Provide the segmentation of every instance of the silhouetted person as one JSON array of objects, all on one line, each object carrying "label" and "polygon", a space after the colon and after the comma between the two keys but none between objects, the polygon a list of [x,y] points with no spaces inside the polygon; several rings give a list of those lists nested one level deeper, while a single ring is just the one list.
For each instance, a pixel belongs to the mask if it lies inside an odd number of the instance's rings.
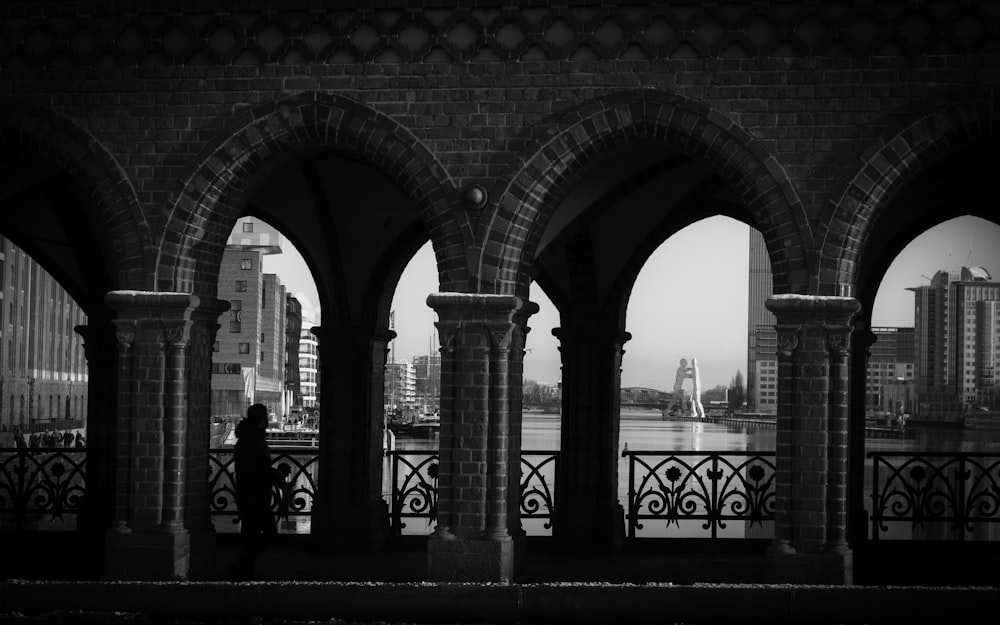
[{"label": "silhouetted person", "polygon": [[255,562],[277,533],[271,508],[272,486],[278,478],[278,471],[271,466],[271,458],[265,435],[268,418],[267,408],[261,404],[254,404],[247,410],[247,417],[238,424],[236,430],[237,441],[234,454],[236,489],[236,500],[241,527],[242,541],[242,551],[233,570],[235,577],[244,580],[253,579],[256,575]]}]

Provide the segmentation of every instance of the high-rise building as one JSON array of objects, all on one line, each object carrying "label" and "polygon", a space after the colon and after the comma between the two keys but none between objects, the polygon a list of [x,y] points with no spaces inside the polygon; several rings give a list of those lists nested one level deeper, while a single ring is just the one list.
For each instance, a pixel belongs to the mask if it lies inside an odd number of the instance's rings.
[{"label": "high-rise building", "polygon": [[307,315],[303,313],[302,328],[300,334],[298,356],[301,396],[301,404],[304,411],[313,411],[318,407],[320,398],[318,380],[319,367],[318,348],[318,342],[316,336],[312,334],[313,320]]},{"label": "high-rise building", "polygon": [[218,287],[218,298],[230,301],[231,308],[221,323],[213,353],[212,398],[213,418],[228,420],[241,419],[250,403],[263,403],[278,419],[288,411],[284,404],[285,352],[285,319],[286,303],[285,290],[276,275],[263,273],[262,264],[264,255],[280,253],[281,238],[277,231],[256,219],[242,217],[236,225],[223,254]]},{"label": "high-rise building", "polygon": [[82,338],[74,330],[75,326],[87,324],[87,319],[79,305],[35,260],[5,237],[0,236],[0,432],[27,432],[84,427],[87,414],[88,373]]},{"label": "high-rise building", "polygon": [[415,369],[411,363],[400,361],[386,364],[385,393],[385,403],[389,411],[394,411],[406,408],[411,409],[415,406],[417,402]]},{"label": "high-rise building", "polygon": [[773,281],[770,260],[762,233],[754,228],[749,228],[749,250],[748,327],[748,357],[746,383],[746,404],[749,411],[774,415],[777,411],[777,334],[775,328],[776,319],[764,304],[773,292]]},{"label": "high-rise building", "polygon": [[302,395],[300,383],[299,354],[302,325],[302,305],[292,294],[286,294],[285,353],[285,382],[286,402],[289,407],[302,407]]},{"label": "high-rise building", "polygon": [[915,396],[914,328],[885,328],[877,327],[871,329],[877,340],[869,347],[869,356],[866,368],[866,417],[873,418],[912,412]]},{"label": "high-rise building", "polygon": [[431,409],[438,409],[440,402],[440,390],[441,358],[439,354],[417,355],[413,359],[413,364],[415,379],[415,390],[417,401]]},{"label": "high-rise building", "polygon": [[964,411],[980,406],[997,407],[999,382],[997,364],[1000,359],[1000,344],[997,327],[1000,322],[1000,283],[993,281],[989,273],[981,267],[963,267],[960,272],[939,270],[927,285],[909,288],[914,292],[915,316],[915,375],[917,382],[917,416],[922,420],[959,421]]}]

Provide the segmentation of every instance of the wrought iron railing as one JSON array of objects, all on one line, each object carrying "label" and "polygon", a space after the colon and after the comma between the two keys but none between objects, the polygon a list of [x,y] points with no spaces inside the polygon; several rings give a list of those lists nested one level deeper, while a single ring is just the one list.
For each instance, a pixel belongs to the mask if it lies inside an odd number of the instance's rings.
[{"label": "wrought iron railing", "polygon": [[14,448],[0,450],[0,529],[20,531],[27,529],[62,530],[75,530],[85,492],[86,452],[85,448]]},{"label": "wrought iron railing", "polygon": [[[279,470],[284,479],[272,488],[271,508],[279,518],[301,517],[306,518],[311,517],[316,490],[315,478],[318,460],[315,449],[303,449],[299,447],[271,447],[272,466]],[[238,519],[235,496],[234,450],[230,448],[210,449],[209,460],[210,514],[221,522],[215,522],[217,531],[238,531]],[[230,522],[226,523],[226,516]]]},{"label": "wrought iron railing", "polygon": [[[422,519],[425,523],[423,530],[429,531],[437,512],[437,484],[439,460],[436,452],[396,450],[385,452],[390,466],[389,501],[391,531],[397,535],[403,534],[407,519]],[[531,526],[525,529],[530,534],[543,532],[551,529],[552,511],[554,507],[554,486],[558,452],[548,451],[527,451],[521,453],[520,500],[521,520],[538,520],[541,525],[542,532],[536,532]]]},{"label": "wrought iron railing", "polygon": [[[774,452],[749,453],[711,452],[624,452],[628,465],[627,529],[629,537],[692,535],[765,537],[774,512]],[[872,540],[906,539],[1000,540],[1000,455],[965,453],[870,452],[872,481],[869,498]],[[0,450],[0,531],[75,530],[86,491],[86,448],[4,448]],[[387,453],[389,482],[386,493],[394,532],[401,533],[410,519],[425,519],[428,531],[437,511],[437,453],[395,451]],[[310,520],[316,489],[317,457],[314,449],[272,448],[273,465],[286,475],[286,486],[273,490],[272,509],[281,516]],[[558,454],[554,452],[522,452],[520,512],[530,534],[551,531]],[[235,482],[232,449],[210,450],[210,512],[221,531],[236,531]],[[684,524],[691,531],[678,533]]]},{"label": "wrought iron railing", "polygon": [[655,531],[643,532],[644,536],[660,537],[702,535],[707,531],[711,538],[720,538],[720,532],[732,528],[728,535],[735,533],[741,538],[752,536],[755,526],[759,526],[758,537],[766,537],[765,523],[773,520],[775,504],[773,452],[750,453],[687,451],[666,452],[646,451],[625,450],[622,455],[628,460],[628,507],[626,513],[628,538],[636,538],[645,527],[645,521],[655,521],[659,523]]},{"label": "wrought iron railing", "polygon": [[[520,499],[520,517],[525,530],[529,534],[551,532],[553,511],[555,507],[554,488],[558,471],[558,451],[521,451]],[[536,529],[531,523],[535,520],[542,525]]]},{"label": "wrought iron railing", "polygon": [[950,452],[870,452],[867,457],[872,458],[871,539],[988,540],[1000,540],[1000,455]]}]

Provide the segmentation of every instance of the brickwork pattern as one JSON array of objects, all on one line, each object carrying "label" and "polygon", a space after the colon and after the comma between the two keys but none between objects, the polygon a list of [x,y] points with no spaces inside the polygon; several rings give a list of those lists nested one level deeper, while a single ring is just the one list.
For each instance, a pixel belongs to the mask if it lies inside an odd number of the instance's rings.
[{"label": "brickwork pattern", "polygon": [[459,294],[437,294],[429,297],[428,302],[437,312],[441,320],[437,324],[441,343],[442,367],[441,424],[439,447],[442,480],[439,484],[438,532],[467,539],[483,537],[494,540],[511,539],[510,528],[519,528],[519,506],[510,507],[510,492],[517,490],[519,472],[511,473],[512,457],[517,454],[512,446],[510,412],[511,401],[519,401],[519,392],[513,390],[511,371],[520,371],[523,356],[518,319],[535,306],[515,297]]},{"label": "brickwork pattern", "polygon": [[[444,290],[513,290],[511,267],[492,267],[506,242],[523,249],[527,225],[514,196],[493,194],[484,209],[462,209],[457,190],[474,181],[533,180],[542,161],[537,145],[576,112],[592,112],[592,123],[603,123],[611,110],[626,112],[627,106],[601,111],[620,91],[643,87],[644,100],[698,103],[703,141],[728,124],[733,137],[750,136],[777,197],[803,207],[768,234],[781,243],[773,248],[776,273],[786,275],[789,291],[835,292],[845,290],[843,274],[817,273],[821,254],[809,240],[836,242],[825,234],[830,193],[846,187],[841,178],[859,170],[859,160],[882,136],[896,134],[925,100],[996,80],[997,68],[988,58],[971,57],[940,67],[926,60],[901,69],[892,59],[788,59],[624,62],[601,61],[571,66],[537,64],[475,64],[452,68],[433,64],[378,67],[378,73],[357,66],[228,68],[184,68],[177,77],[151,75],[140,79],[136,70],[118,69],[25,77],[13,72],[0,75],[0,90],[21,100],[38,102],[31,110],[55,109],[102,145],[136,191],[130,215],[145,215],[150,235],[129,235],[124,211],[117,210],[108,227],[127,248],[129,287],[149,284],[152,257],[158,256],[157,288],[211,292],[208,267],[212,267],[253,181],[266,174],[271,157],[322,143],[353,154],[380,153],[376,161],[422,201],[426,230],[435,242]],[[598,147],[603,133],[593,126],[576,125],[571,139],[575,145]],[[99,181],[105,175],[83,167],[77,177]],[[17,126],[45,125],[46,115],[32,121],[15,116]],[[545,152],[560,159],[572,153],[549,144]],[[804,257],[792,267],[779,250]],[[307,88],[338,92],[336,96],[298,90]],[[741,163],[744,178],[755,170]],[[531,194],[552,192],[544,184]],[[744,150],[732,144],[732,158]],[[471,276],[485,276],[482,288]],[[687,147],[696,153],[709,145]],[[62,88],[52,94],[53,80]]]},{"label": "brickwork pattern", "polygon": [[74,182],[79,188],[79,195],[88,203],[82,208],[88,213],[94,232],[112,235],[97,242],[110,252],[108,272],[120,285],[131,285],[137,288],[148,288],[152,269],[151,259],[155,246],[143,209],[129,176],[121,167],[114,156],[96,139],[72,121],[52,110],[17,98],[0,97],[0,138],[5,146],[16,147],[35,153],[74,173]]},{"label": "brickwork pattern", "polygon": [[973,88],[957,94],[927,102],[925,110],[915,111],[910,119],[897,130],[879,138],[862,154],[856,171],[845,173],[841,187],[830,195],[823,212],[822,222],[829,223],[825,239],[819,247],[821,258],[815,291],[822,295],[856,296],[852,289],[859,255],[869,241],[870,226],[884,211],[886,205],[901,188],[918,176],[925,167],[957,147],[996,139],[1000,118],[991,96],[981,89]]},{"label": "brickwork pattern", "polygon": [[[327,151],[382,171],[418,209],[394,258],[377,259],[382,276],[394,284],[407,254],[428,237],[434,244],[441,293],[428,301],[439,312],[443,356],[439,537],[477,541],[489,558],[513,558],[502,539],[518,534],[516,506],[512,506],[519,440],[517,419],[532,262],[562,197],[613,149],[655,142],[708,165],[745,205],[737,216],[758,227],[766,238],[778,294],[843,295],[845,300],[807,300],[779,305],[776,551],[837,548],[845,516],[846,372],[850,367],[837,339],[850,324],[858,258],[872,245],[868,235],[894,195],[937,158],[981,141],[996,142],[995,91],[1000,82],[998,11],[992,3],[753,3],[671,3],[671,7],[517,7],[420,10],[389,0],[343,15],[303,0],[298,17],[266,2],[177,3],[5,3],[0,6],[0,135],[5,145],[43,157],[68,177],[98,238],[70,241],[80,251],[98,249],[114,288],[136,290],[138,300],[184,298],[184,314],[168,307],[112,301],[119,345],[115,421],[115,530],[138,530],[135,555],[168,549],[171,572],[184,562],[184,540],[152,535],[165,520],[169,528],[202,526],[207,434],[209,341],[220,307],[187,310],[191,296],[214,296],[225,239],[261,181],[286,163]],[[323,331],[324,351],[343,345],[352,355],[334,372],[325,358],[323,387],[348,389],[326,399],[340,410],[323,422],[327,465],[363,477],[373,461],[378,376],[373,374],[392,289],[388,284],[365,286],[363,321],[338,319]],[[343,495],[362,524],[371,498],[367,481]],[[192,338],[165,341],[163,319],[182,324]],[[675,225],[705,215],[689,203],[677,205]],[[316,517],[331,511],[339,492],[317,494]],[[95,282],[77,287],[97,302],[109,285]],[[583,303],[591,284],[573,293]],[[473,184],[486,192],[473,202]]]},{"label": "brickwork pattern", "polygon": [[853,318],[861,308],[856,299],[839,297],[814,298],[790,295],[767,300],[767,308],[775,314],[778,339],[778,404],[776,442],[776,484],[775,541],[781,551],[790,548],[802,553],[846,550],[847,490],[846,483],[849,433],[847,396],[849,361],[848,350]]},{"label": "brickwork pattern", "polygon": [[182,179],[187,180],[176,203],[165,233],[161,270],[161,288],[178,288],[212,292],[212,266],[220,262],[211,246],[224,242],[260,176],[272,166],[275,158],[305,146],[325,145],[351,152],[354,156],[381,168],[398,181],[424,211],[443,212],[439,205],[448,186],[442,169],[413,136],[396,121],[342,97],[314,92],[308,92],[245,111],[228,124],[229,129],[195,156],[196,169]]},{"label": "brickwork pattern", "polygon": [[625,6],[573,3],[560,5],[526,2],[519,6],[462,1],[424,8],[404,0],[370,0],[332,9],[317,0],[298,2],[296,6],[262,0],[245,2],[173,3],[164,15],[158,3],[83,0],[46,8],[62,19],[40,20],[30,4],[8,3],[0,14],[0,68],[132,65],[145,68],[208,64],[217,65],[380,63],[418,62],[585,61],[600,58],[643,60],[662,58],[918,54],[944,49],[959,53],[988,50],[989,33],[996,28],[1000,13],[993,3],[946,2],[901,4],[888,2],[769,4],[675,2]]}]

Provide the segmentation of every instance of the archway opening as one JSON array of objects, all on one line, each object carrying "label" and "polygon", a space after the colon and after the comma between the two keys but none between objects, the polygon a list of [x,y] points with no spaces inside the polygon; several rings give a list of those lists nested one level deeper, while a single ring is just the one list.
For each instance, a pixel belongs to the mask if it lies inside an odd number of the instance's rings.
[{"label": "archway opening", "polygon": [[[910,240],[894,258],[881,279],[872,306],[868,355],[864,373],[864,474],[865,512],[880,521],[867,523],[867,538],[883,540],[989,540],[997,529],[973,522],[959,530],[956,524],[933,514],[920,525],[893,514],[885,497],[895,482],[901,487],[908,485],[916,470],[926,477],[926,487],[949,508],[949,465],[971,454],[985,454],[986,463],[1000,459],[1000,277],[1000,224],[966,214],[934,225]],[[905,463],[913,469],[908,473],[899,469]],[[873,501],[872,492],[883,494]]]},{"label": "archway opening", "polygon": [[[56,463],[61,467],[60,480],[64,480],[67,494],[56,493],[51,497],[22,499],[16,496],[5,498],[4,518],[14,527],[1,529],[63,531],[79,529],[81,508],[79,499],[67,495],[85,489],[85,462],[87,457],[89,376],[83,338],[76,330],[87,325],[87,317],[81,306],[41,264],[6,236],[0,236],[0,450],[0,466],[8,467],[0,475],[10,477],[17,475],[21,485],[43,483]],[[17,483],[4,483],[0,490],[11,495],[21,490]],[[31,461],[19,462],[18,454],[30,454]]]},{"label": "archway opening", "polygon": [[[711,501],[711,489],[699,494],[692,486],[725,475],[716,486],[739,484],[741,489],[729,496],[754,496],[738,478],[751,465],[761,466],[766,475],[774,474],[770,456],[775,450],[774,407],[767,403],[775,394],[773,334],[773,322],[760,314],[770,293],[770,263],[759,231],[730,217],[712,216],[688,225],[667,238],[646,260],[633,285],[628,299],[626,328],[631,335],[622,356],[619,445],[622,452],[618,470],[618,497],[630,514],[649,514],[653,487],[661,475],[680,498]],[[733,519],[716,527],[700,518],[689,518],[687,509],[678,521],[653,520],[635,523],[628,534],[637,538],[766,538],[772,526],[769,521]],[[707,504],[694,515],[715,513]],[[766,272],[753,272],[755,264],[766,264]],[[746,372],[756,371],[756,378],[749,379]]]},{"label": "archway opening", "polygon": [[[293,448],[312,449],[318,444],[318,423],[320,402],[317,344],[311,328],[320,325],[321,313],[316,284],[309,269],[298,250],[272,225],[257,217],[241,217],[233,227],[222,256],[217,289],[217,297],[227,302],[231,308],[221,316],[212,349],[211,410],[212,423],[210,447],[216,465],[225,467],[237,439],[236,426],[246,415],[250,405],[260,403],[268,408],[267,439],[277,456],[297,469],[289,474],[292,492],[305,492],[310,499],[315,495],[308,487],[315,477],[303,468],[311,463],[305,456],[292,452]],[[281,530],[292,533],[308,533],[310,525],[308,515],[284,515]],[[213,518],[217,532],[237,532],[238,526],[225,515],[216,514]],[[211,483],[218,486],[219,478],[216,474]]]}]

